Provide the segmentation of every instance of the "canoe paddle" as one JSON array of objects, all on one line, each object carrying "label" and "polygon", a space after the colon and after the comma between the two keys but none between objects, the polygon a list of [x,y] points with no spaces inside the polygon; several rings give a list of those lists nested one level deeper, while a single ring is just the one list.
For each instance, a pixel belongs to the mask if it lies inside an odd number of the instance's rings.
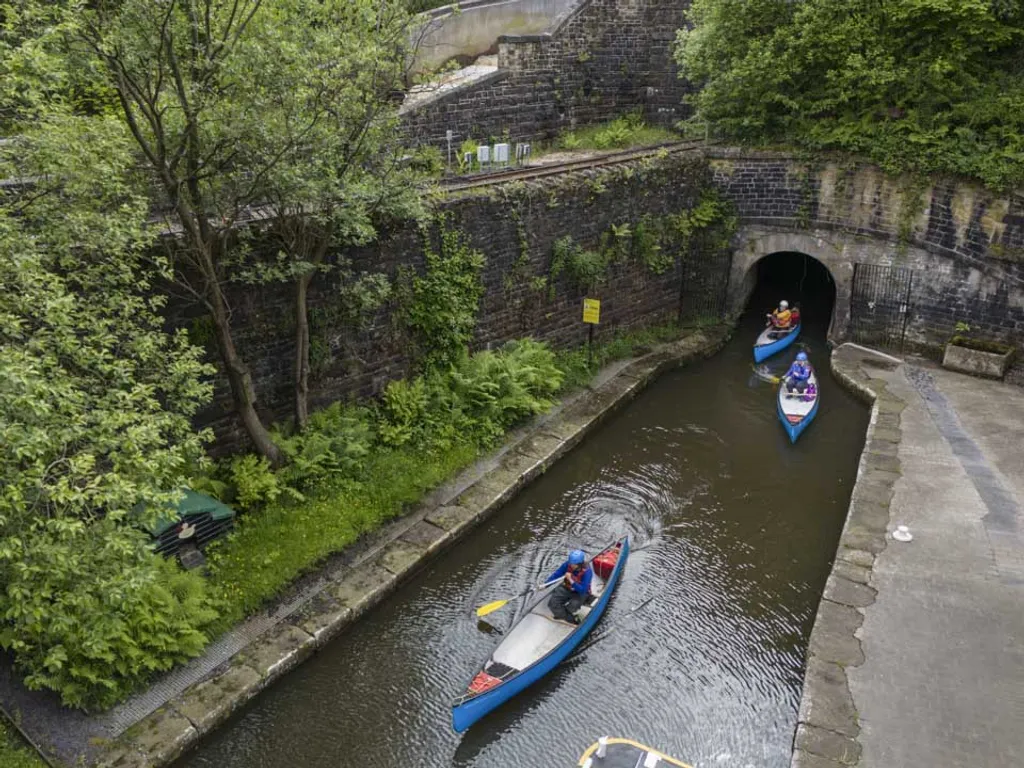
[{"label": "canoe paddle", "polygon": [[781,382],[781,377],[776,376],[771,374],[766,366],[753,366],[754,373],[758,378],[776,385]]},{"label": "canoe paddle", "polygon": [[[474,614],[478,617],[483,617],[503,607],[508,603],[523,597],[536,591],[560,582],[565,577],[558,577],[547,582],[527,589],[509,598],[493,601],[478,608]],[[615,542],[597,551],[601,554],[616,543]],[[589,567],[595,558],[588,558],[585,563],[585,567]]]},{"label": "canoe paddle", "polygon": [[548,582],[529,588],[518,594],[511,597],[490,602],[476,609],[476,617],[482,617],[488,615],[498,610],[507,604],[525,596],[537,590],[545,588],[562,580],[561,576]]}]

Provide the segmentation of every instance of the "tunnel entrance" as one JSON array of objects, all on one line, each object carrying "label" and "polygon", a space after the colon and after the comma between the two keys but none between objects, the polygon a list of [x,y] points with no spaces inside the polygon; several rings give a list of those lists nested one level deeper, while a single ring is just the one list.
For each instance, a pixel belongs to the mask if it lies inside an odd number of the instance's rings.
[{"label": "tunnel entrance", "polygon": [[755,285],[746,306],[746,314],[760,317],[774,309],[780,300],[785,299],[793,306],[800,306],[805,330],[819,337],[827,337],[832,319],[836,296],[836,285],[829,270],[815,258],[801,252],[777,252],[760,259],[751,271],[755,279]]}]

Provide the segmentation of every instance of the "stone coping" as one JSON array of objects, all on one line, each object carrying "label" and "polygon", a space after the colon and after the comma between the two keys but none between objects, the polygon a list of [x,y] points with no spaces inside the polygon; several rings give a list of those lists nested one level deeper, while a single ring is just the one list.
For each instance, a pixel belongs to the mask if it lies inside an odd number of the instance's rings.
[{"label": "stone coping", "polygon": [[717,352],[729,338],[731,327],[724,325],[694,332],[680,340],[660,346],[648,355],[620,364],[597,380],[551,419],[539,419],[513,439],[501,459],[452,498],[424,504],[380,534],[369,556],[326,574],[326,586],[296,613],[286,618],[206,676],[104,745],[98,758],[88,762],[106,768],[155,768],[172,763],[262,690],[323,648],[328,642],[412,576],[432,558],[496,512],[529,483],[544,472],[663,373]]},{"label": "stone coping", "polygon": [[872,409],[849,508],[831,572],[827,580],[809,640],[803,689],[800,703],[791,768],[839,768],[858,764],[861,752],[859,718],[849,686],[846,669],[863,665],[865,658],[857,632],[864,620],[864,610],[875,601],[876,591],[870,584],[875,558],[885,549],[894,487],[901,474],[898,449],[902,435],[900,420],[906,402],[886,391],[887,381],[871,375],[871,366],[892,370],[900,363],[889,356],[851,343],[836,347],[830,358],[831,371],[837,380]]}]

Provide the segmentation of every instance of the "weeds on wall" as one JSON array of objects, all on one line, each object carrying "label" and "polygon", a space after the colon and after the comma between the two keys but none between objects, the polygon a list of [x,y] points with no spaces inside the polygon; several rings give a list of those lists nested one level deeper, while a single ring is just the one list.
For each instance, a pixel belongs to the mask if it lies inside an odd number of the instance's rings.
[{"label": "weeds on wall", "polygon": [[644,215],[635,225],[627,222],[612,226],[600,235],[597,247],[589,250],[568,235],[554,242],[549,273],[549,297],[553,299],[556,281],[563,277],[569,284],[582,291],[591,291],[608,279],[614,264],[640,263],[653,275],[661,275],[671,269],[679,254],[716,251],[728,247],[739,222],[730,203],[711,190],[706,190],[695,207],[667,216]]},{"label": "weeds on wall", "polygon": [[640,113],[632,113],[607,123],[578,129],[564,133],[555,140],[550,151],[610,150],[636,148],[674,141],[680,138],[675,132],[659,127],[648,126]]},{"label": "weeds on wall", "polygon": [[451,225],[450,216],[443,214],[436,218],[436,245],[430,227],[424,230],[425,273],[421,276],[404,273],[400,280],[397,320],[408,329],[416,348],[419,365],[422,369],[443,368],[456,362],[470,343],[477,320],[479,303],[484,291],[481,275],[485,261],[484,255],[470,246],[465,235]]}]

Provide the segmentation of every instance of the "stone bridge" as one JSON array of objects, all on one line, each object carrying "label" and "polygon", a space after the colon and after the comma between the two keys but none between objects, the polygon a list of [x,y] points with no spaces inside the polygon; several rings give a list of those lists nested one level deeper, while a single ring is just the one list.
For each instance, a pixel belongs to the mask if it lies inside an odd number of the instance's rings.
[{"label": "stone bridge", "polygon": [[1017,194],[1000,195],[963,180],[896,178],[867,163],[809,162],[788,154],[712,148],[706,154],[716,187],[734,203],[740,218],[727,291],[727,306],[733,314],[743,309],[756,283],[756,264],[764,257],[776,252],[800,252],[824,264],[835,283],[836,299],[829,338],[904,342],[911,347],[939,347],[946,342],[959,321],[969,324],[973,335],[1020,345],[1024,340],[1024,197]]}]

